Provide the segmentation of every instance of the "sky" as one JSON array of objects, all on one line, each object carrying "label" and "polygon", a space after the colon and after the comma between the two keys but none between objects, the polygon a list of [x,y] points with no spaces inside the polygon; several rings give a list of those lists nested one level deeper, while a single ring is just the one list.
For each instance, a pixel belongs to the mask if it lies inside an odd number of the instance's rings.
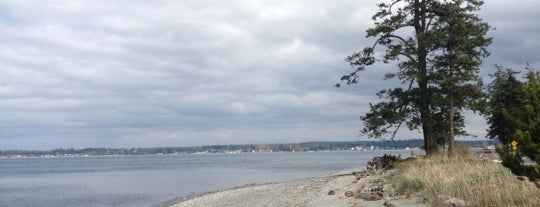
[{"label": "sky", "polygon": [[[376,5],[382,0],[315,0],[311,1],[255,0],[186,0],[182,1],[104,0],[81,1],[65,0],[0,0],[0,150],[102,147],[172,147],[225,144],[286,143],[312,141],[345,141],[366,140],[359,131],[363,125],[358,118],[369,110],[368,104],[378,102],[376,91],[397,85],[395,81],[382,81],[385,72],[396,68],[395,64],[378,64],[361,73],[360,84],[337,88],[333,87],[342,75],[353,69],[343,60],[355,51],[372,44],[373,39],[365,39],[365,30],[373,25],[370,18],[376,11]],[[494,42],[489,48],[491,56],[485,59],[481,74],[488,83],[495,64],[522,70],[527,63],[540,68],[540,11],[540,0],[509,1],[505,0],[487,0],[478,15],[496,29],[489,32]],[[482,117],[467,112],[467,129],[481,139],[485,137],[486,124]],[[421,138],[420,132],[404,130],[397,135],[400,139]]]}]

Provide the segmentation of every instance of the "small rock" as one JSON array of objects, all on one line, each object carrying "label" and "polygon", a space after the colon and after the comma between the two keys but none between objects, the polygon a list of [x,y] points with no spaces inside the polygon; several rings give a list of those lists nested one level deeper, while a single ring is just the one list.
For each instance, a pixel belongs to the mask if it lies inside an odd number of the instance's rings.
[{"label": "small rock", "polygon": [[353,175],[356,176],[356,180],[361,180],[359,179],[366,178],[368,176],[366,171],[364,169],[363,171],[357,172],[353,172]]},{"label": "small rock", "polygon": [[371,198],[369,198],[373,201],[380,200],[384,198],[384,196],[382,192],[372,192],[371,194]]},{"label": "small rock", "polygon": [[385,201],[383,204],[383,207],[397,207],[393,204],[389,202],[391,201],[386,200]]},{"label": "small rock", "polygon": [[352,192],[350,191],[347,191],[347,193],[346,191],[344,195],[347,197],[352,197],[356,195]]},{"label": "small rock", "polygon": [[529,180],[528,177],[524,176],[517,176],[517,179],[524,181],[528,181]]},{"label": "small rock", "polygon": [[372,187],[371,189],[372,193],[374,191],[383,191],[384,187],[384,185],[377,185],[379,186]]},{"label": "small rock", "polygon": [[335,195],[337,191],[337,189],[333,189],[329,191],[328,194],[329,195]]},{"label": "small rock", "polygon": [[460,199],[456,198],[446,195],[438,195],[437,198],[438,198],[440,203],[445,205],[449,205],[453,207],[463,207],[467,206],[465,201],[464,201]]}]

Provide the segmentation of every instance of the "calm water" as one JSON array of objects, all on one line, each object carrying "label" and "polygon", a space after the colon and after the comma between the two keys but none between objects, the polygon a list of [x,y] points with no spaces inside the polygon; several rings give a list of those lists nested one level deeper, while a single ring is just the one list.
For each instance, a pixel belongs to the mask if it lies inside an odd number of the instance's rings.
[{"label": "calm water", "polygon": [[174,198],[183,198],[205,192],[256,183],[263,183],[292,180],[328,174],[351,168],[361,167],[372,157],[386,153],[410,155],[410,151],[370,151],[368,152],[319,152],[285,153],[223,154],[162,155],[144,156],[90,157],[12,159],[6,159],[0,160],[0,206],[161,206]]}]

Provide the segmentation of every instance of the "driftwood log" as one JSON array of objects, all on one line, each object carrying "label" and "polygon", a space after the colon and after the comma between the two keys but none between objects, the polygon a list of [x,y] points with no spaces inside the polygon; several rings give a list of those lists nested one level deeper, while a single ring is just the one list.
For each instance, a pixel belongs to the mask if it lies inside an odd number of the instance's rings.
[{"label": "driftwood log", "polygon": [[350,186],[349,187],[345,192],[345,196],[348,197],[355,197],[366,185],[367,183],[368,182],[362,179],[361,179],[359,180],[358,180]]}]

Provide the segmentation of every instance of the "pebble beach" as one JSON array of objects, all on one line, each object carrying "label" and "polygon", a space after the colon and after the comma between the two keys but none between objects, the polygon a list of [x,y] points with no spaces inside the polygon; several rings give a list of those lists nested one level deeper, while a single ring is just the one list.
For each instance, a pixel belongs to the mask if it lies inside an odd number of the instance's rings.
[{"label": "pebble beach", "polygon": [[179,202],[169,207],[233,207],[254,206],[277,207],[371,207],[391,206],[398,207],[422,207],[427,205],[423,203],[422,199],[393,197],[390,195],[391,191],[386,192],[385,198],[376,200],[362,198],[361,194],[353,195],[347,195],[346,192],[359,183],[364,183],[364,186],[368,186],[372,181],[377,180],[380,175],[370,175],[358,179],[358,173],[365,172],[365,169],[352,169],[347,171],[325,176],[287,182],[243,187],[211,193]]}]

